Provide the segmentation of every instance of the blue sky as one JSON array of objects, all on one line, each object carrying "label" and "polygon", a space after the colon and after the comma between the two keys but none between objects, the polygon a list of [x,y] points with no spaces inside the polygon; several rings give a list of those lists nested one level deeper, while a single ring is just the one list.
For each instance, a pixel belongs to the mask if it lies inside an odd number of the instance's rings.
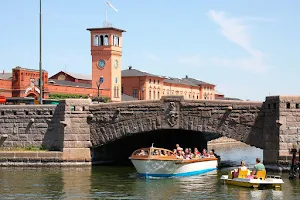
[{"label": "blue sky", "polygon": [[[127,31],[123,36],[123,70],[131,64],[134,68],[155,74],[176,77],[183,77],[187,75],[217,85],[216,89],[227,96],[253,100],[262,101],[269,95],[300,95],[298,84],[300,69],[299,64],[300,40],[299,13],[300,1],[296,0],[277,1],[265,0],[233,0],[211,1],[191,0],[187,1],[171,0],[109,0],[120,12],[108,9],[108,18],[114,27],[123,29]],[[51,75],[61,70],[91,75],[90,36],[86,28],[97,27],[102,27],[105,17],[106,4],[104,0],[43,0],[43,67]],[[0,54],[0,70],[11,71],[12,67],[19,66],[38,69],[39,55],[39,0],[10,0],[0,2]]]}]

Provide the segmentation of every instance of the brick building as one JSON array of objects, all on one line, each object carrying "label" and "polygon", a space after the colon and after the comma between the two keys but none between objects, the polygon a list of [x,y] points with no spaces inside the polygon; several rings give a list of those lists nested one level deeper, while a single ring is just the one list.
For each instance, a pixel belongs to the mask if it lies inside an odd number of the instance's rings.
[{"label": "brick building", "polygon": [[[91,28],[87,29],[90,33],[90,46],[92,61],[92,75],[77,74],[73,72],[65,72],[61,71],[48,78],[48,71],[43,71],[43,98],[49,98],[49,94],[77,94],[91,96],[97,96],[99,91],[101,96],[109,97],[112,101],[133,100],[137,100],[160,99],[161,96],[170,95],[181,95],[188,99],[215,99],[215,95],[222,99],[222,94],[215,93],[215,85],[191,78],[187,76],[184,78],[174,78],[163,76],[155,75],[137,70],[130,67],[122,71],[122,63],[121,59],[122,55],[122,34],[124,30],[111,27],[105,27],[101,28]],[[18,66],[12,69],[11,73],[0,72],[0,95],[7,97],[32,97],[37,98],[40,94],[40,88],[38,87],[39,77],[39,70],[22,68]]]}]

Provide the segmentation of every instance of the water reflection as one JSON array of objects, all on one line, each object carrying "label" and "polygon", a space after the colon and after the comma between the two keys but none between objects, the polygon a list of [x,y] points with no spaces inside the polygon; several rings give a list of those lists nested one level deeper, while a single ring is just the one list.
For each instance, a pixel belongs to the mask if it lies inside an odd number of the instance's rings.
[{"label": "water reflection", "polygon": [[[260,199],[264,200],[271,199],[299,199],[300,191],[300,179],[289,180],[287,173],[280,174],[285,182],[281,190],[266,189],[264,190],[257,190],[224,184],[224,181],[220,180],[221,175],[227,173],[229,169],[225,168],[217,171],[213,171],[206,174],[188,177],[176,178],[168,178],[146,179],[138,177],[134,167],[108,166],[93,166],[95,167],[72,168],[0,168],[0,199],[150,199],[224,199],[253,200]],[[231,160],[239,164],[240,160],[243,159],[243,155],[247,153],[245,161],[253,165],[256,157],[260,157],[262,154],[261,150],[243,145],[241,146],[234,146],[231,148],[224,148],[220,146],[215,148],[222,157],[222,160]],[[235,151],[237,154],[230,154]]]}]

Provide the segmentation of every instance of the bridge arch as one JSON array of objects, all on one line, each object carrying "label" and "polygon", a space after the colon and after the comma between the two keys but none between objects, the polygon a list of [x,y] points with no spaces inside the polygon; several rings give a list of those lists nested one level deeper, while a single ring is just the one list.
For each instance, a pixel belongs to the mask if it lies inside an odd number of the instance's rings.
[{"label": "bridge arch", "polygon": [[192,131],[200,134],[217,135],[218,137],[225,136],[259,148],[264,148],[263,132],[264,124],[264,115],[262,112],[262,107],[263,103],[239,101],[184,100],[183,97],[173,96],[168,96],[156,101],[122,102],[123,103],[104,104],[90,105],[91,117],[87,120],[91,128],[91,140],[93,147],[98,147],[124,138],[128,136],[140,134],[147,132],[163,130],[179,130]]}]

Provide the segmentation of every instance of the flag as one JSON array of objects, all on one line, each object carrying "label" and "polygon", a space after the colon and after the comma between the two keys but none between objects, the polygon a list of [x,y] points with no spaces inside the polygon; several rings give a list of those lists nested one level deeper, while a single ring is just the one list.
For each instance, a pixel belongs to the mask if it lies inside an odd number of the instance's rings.
[{"label": "flag", "polygon": [[107,0],[106,1],[106,2],[108,5],[109,6],[112,8],[117,12],[119,11]]}]

